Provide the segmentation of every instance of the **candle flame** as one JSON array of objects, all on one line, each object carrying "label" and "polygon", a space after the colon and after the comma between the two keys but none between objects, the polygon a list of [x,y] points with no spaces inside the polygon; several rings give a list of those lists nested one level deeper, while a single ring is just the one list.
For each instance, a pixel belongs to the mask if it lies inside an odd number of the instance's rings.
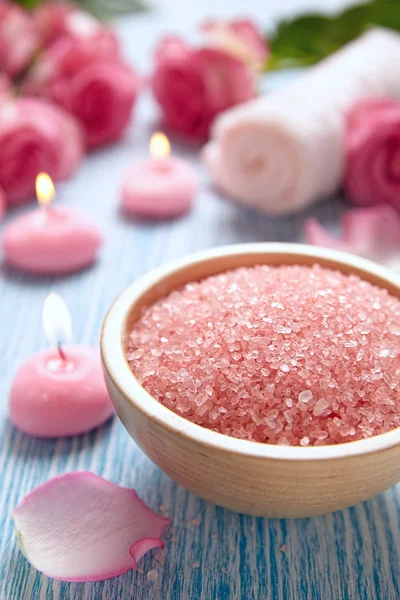
[{"label": "candle flame", "polygon": [[70,342],[72,338],[72,323],[70,313],[67,306],[60,296],[54,293],[50,293],[47,297],[44,303],[43,310],[43,324],[46,336],[51,345],[59,346],[59,345]]},{"label": "candle flame", "polygon": [[55,194],[55,188],[52,180],[48,174],[44,173],[39,173],[36,178],[36,193],[39,205],[45,206],[49,204],[53,201]]},{"label": "candle flame", "polygon": [[149,147],[150,149],[150,153],[153,157],[160,158],[164,157],[169,155],[170,151],[170,144],[168,139],[162,132],[158,132],[153,134],[151,138]]}]

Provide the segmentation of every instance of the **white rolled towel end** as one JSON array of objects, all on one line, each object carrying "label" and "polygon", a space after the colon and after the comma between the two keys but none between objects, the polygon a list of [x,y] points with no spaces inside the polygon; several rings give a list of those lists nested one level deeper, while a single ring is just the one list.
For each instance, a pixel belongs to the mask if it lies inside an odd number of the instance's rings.
[{"label": "white rolled towel end", "polygon": [[400,35],[386,29],[374,29],[307,71],[293,82],[268,95],[230,110],[219,117],[214,125],[212,139],[203,149],[203,158],[216,185],[232,198],[271,214],[287,214],[297,212],[336,191],[341,183],[345,166],[345,148],[344,144],[345,112],[350,105],[363,98],[374,96],[400,98],[400,79],[397,68],[400,63]]}]

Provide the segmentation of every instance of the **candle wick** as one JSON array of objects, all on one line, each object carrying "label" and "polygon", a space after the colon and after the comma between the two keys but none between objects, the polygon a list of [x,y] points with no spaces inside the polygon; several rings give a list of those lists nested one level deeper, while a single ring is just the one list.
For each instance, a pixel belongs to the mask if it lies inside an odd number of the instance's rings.
[{"label": "candle wick", "polygon": [[39,211],[37,221],[38,225],[42,226],[47,224],[48,218],[48,209],[46,205],[42,204],[39,207]]},{"label": "candle wick", "polygon": [[60,341],[57,345],[57,348],[61,359],[64,361],[66,360],[66,356],[61,344],[61,342]]}]

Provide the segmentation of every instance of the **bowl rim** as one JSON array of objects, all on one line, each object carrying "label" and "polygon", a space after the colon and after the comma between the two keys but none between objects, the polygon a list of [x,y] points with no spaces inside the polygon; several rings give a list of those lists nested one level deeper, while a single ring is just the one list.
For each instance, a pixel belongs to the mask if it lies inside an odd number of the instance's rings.
[{"label": "bowl rim", "polygon": [[351,267],[382,279],[400,289],[400,276],[393,271],[366,259],[340,251],[302,244],[270,242],[241,244],[218,247],[190,254],[150,270],[123,290],[113,303],[103,321],[100,345],[103,364],[111,381],[125,399],[148,418],[175,434],[209,448],[228,453],[256,458],[284,460],[319,460],[338,459],[383,451],[400,443],[400,427],[367,439],[331,445],[306,447],[278,445],[239,439],[216,432],[196,424],[175,413],[156,400],[142,387],[133,374],[125,357],[123,342],[127,318],[134,303],[140,296],[168,275],[194,264],[219,257],[257,253],[270,254],[278,253],[293,257],[294,255],[325,260],[332,260],[341,265]]}]

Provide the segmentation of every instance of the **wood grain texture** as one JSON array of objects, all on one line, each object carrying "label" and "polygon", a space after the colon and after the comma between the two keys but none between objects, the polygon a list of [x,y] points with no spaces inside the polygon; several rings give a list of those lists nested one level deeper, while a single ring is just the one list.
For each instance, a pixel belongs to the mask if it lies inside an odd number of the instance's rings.
[{"label": "wood grain texture", "polygon": [[[99,262],[93,269],[72,277],[35,279],[4,270],[0,272],[0,533],[0,599],[8,600],[398,600],[400,596],[400,490],[398,486],[370,501],[347,510],[322,517],[290,521],[249,517],[227,511],[199,499],[168,479],[143,455],[116,419],[93,433],[68,440],[39,441],[20,434],[10,424],[7,417],[7,401],[11,380],[19,364],[33,352],[46,347],[41,321],[42,302],[51,290],[61,294],[72,311],[75,342],[97,344],[102,320],[110,304],[121,289],[146,270],[165,261],[199,249],[236,242],[299,240],[305,215],[292,218],[270,220],[223,201],[203,185],[193,212],[182,220],[152,225],[148,223],[132,224],[119,217],[117,209],[120,179],[123,171],[132,159],[145,153],[155,114],[153,106],[145,94],[138,108],[135,124],[121,144],[92,154],[72,180],[58,187],[58,201],[65,206],[78,206],[96,217],[106,233],[107,242]],[[133,487],[154,510],[164,504],[173,522],[166,546],[166,560],[162,566],[151,555],[144,558],[139,571],[102,583],[70,584],[51,581],[31,568],[17,548],[10,512],[24,495],[52,476],[76,469],[89,469],[119,484]],[[204,0],[200,3],[170,0],[171,11],[157,11],[123,22],[120,31],[126,43],[128,57],[145,67],[148,62],[148,52],[161,32],[173,28],[186,31],[205,14],[226,15],[243,12],[243,2],[238,0],[215,2]],[[311,212],[334,229],[343,206],[339,200],[319,205]],[[260,13],[260,0],[246,0],[246,13]],[[299,4],[291,0],[267,3],[283,11]],[[146,573],[153,566],[159,571],[159,580],[154,583],[147,582]],[[176,153],[188,152],[187,147],[172,140]],[[266,25],[271,16],[268,12],[259,20]],[[197,527],[191,523],[194,518],[201,522]],[[205,177],[201,167],[196,164],[201,177]]]}]

